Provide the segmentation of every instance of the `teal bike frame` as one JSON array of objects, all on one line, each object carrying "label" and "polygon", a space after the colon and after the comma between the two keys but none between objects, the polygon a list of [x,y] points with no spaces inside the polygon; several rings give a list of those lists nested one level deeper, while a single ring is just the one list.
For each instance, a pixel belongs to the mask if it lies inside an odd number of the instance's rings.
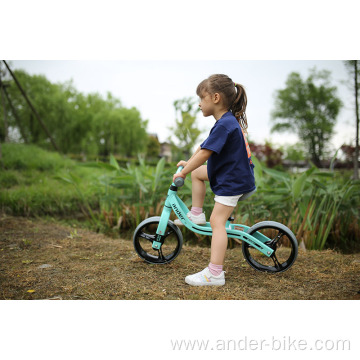
[{"label": "teal bike frame", "polygon": [[[193,223],[186,215],[189,211],[189,210],[181,199],[177,196],[177,187],[174,183],[170,186],[156,233],[156,239],[153,243],[152,248],[158,250],[160,249],[165,239],[167,225],[169,221],[171,212],[174,211],[179,219],[187,228],[196,233],[209,236],[212,236],[212,229],[209,222],[201,226]],[[273,254],[274,250],[267,246],[265,242],[272,240],[257,231],[252,236],[246,232],[251,228],[240,224],[233,224],[228,220],[225,227],[229,238],[235,238],[246,242],[250,245],[258,250],[266,256],[269,257]],[[182,167],[179,167],[177,173],[181,171]]]}]

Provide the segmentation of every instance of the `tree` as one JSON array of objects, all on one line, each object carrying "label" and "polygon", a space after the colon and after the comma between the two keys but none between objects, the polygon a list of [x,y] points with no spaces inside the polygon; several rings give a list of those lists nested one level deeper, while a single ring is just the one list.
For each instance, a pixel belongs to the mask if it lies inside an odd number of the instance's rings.
[{"label": "tree", "polygon": [[[6,142],[8,139],[8,125],[7,118],[8,116],[6,107],[5,102],[5,85],[2,80],[3,76],[4,77],[5,73],[2,68],[2,64],[0,61],[0,97],[1,101],[0,103],[0,107],[2,111],[0,118],[2,117],[2,121],[0,123],[0,143],[2,142]],[[0,153],[1,155],[1,150]]]},{"label": "tree", "polygon": [[313,163],[318,166],[321,164],[326,146],[332,135],[334,126],[342,104],[341,100],[336,95],[337,88],[330,85],[330,72],[324,70],[317,73],[314,67],[306,80],[303,80],[299,74],[294,72],[289,75],[286,82],[286,88],[281,90],[276,90],[275,103],[275,109],[272,113],[272,121],[275,123],[271,131],[283,132],[290,131],[296,132],[300,139],[304,142]]},{"label": "tree", "polygon": [[296,144],[282,146],[281,149],[284,153],[284,159],[287,160],[294,162],[304,161],[305,159],[305,154],[304,147],[302,143],[294,143]]},{"label": "tree", "polygon": [[355,151],[353,160],[354,162],[354,179],[359,179],[359,170],[358,166],[359,156],[359,103],[358,99],[359,95],[360,68],[360,60],[346,60],[345,64],[349,74],[352,79],[352,88],[354,92],[355,104],[355,121],[356,119],[355,126],[356,132],[355,147]]},{"label": "tree", "polygon": [[3,114],[0,113],[0,164],[1,168],[4,168],[2,154],[2,142],[5,141],[6,136],[7,132],[7,122],[6,118],[7,114],[6,113],[6,109],[4,105],[4,93],[3,88],[2,79],[5,74],[3,71],[1,65],[1,61],[0,64],[0,82],[1,94],[0,94],[2,102],[2,106]]},{"label": "tree", "polygon": [[186,158],[189,158],[191,152],[201,132],[195,125],[196,120],[196,116],[199,110],[194,99],[190,97],[191,98],[185,98],[175,101],[174,104],[176,114],[175,127],[168,128],[173,132],[174,136],[178,139],[177,147],[181,148],[183,153]]},{"label": "tree", "polygon": [[[21,70],[16,70],[14,73],[24,89],[62,153],[68,153],[96,155],[108,155],[112,153],[125,156],[132,156],[145,151],[147,142],[147,135],[146,131],[147,121],[142,120],[139,111],[135,108],[130,109],[123,107],[121,101],[108,93],[105,98],[96,93],[85,95],[76,90],[71,81],[54,84],[41,75],[30,75]],[[13,80],[7,80],[7,91],[12,107],[6,106],[8,129],[18,129],[22,141],[33,143],[46,148],[50,148],[49,138],[34,116],[31,110]],[[0,127],[0,139],[4,138],[1,125]],[[4,115],[0,112],[0,125]]]},{"label": "tree", "polygon": [[158,159],[161,149],[161,145],[156,135],[148,135],[148,139],[147,143],[146,154],[147,158],[154,159]]},{"label": "tree", "polygon": [[[15,70],[14,73],[36,110],[45,125],[58,145],[61,152],[75,152],[77,144],[81,142],[82,134],[87,125],[83,123],[80,128],[76,114],[75,100],[78,94],[71,82],[63,84],[53,84],[42,75],[34,75],[32,76],[21,70]],[[13,108],[9,115],[9,126],[13,128],[19,128],[23,140],[28,139],[29,142],[45,147],[51,147],[48,136],[34,115],[26,101],[13,80],[8,81],[8,96],[11,102]]]}]

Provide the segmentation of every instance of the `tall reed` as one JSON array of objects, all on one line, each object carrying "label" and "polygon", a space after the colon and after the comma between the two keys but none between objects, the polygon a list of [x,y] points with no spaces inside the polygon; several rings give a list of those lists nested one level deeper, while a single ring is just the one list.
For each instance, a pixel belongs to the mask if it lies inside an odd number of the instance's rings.
[{"label": "tall reed", "polygon": [[[349,179],[332,171],[321,171],[314,166],[300,174],[292,174],[267,168],[254,157],[256,182],[258,190],[250,199],[239,203],[235,213],[236,221],[247,225],[251,225],[259,221],[270,220],[281,222],[288,226],[307,249],[324,249],[330,237],[334,243],[348,242],[349,246],[359,236],[360,194],[360,182]],[[98,178],[101,212],[101,220],[107,227],[118,228],[133,228],[146,217],[160,215],[172,177],[174,169],[165,167],[165,160],[161,158],[155,167],[147,165],[143,158],[139,157],[139,165],[129,164],[125,167],[120,167],[114,157],[110,156],[110,163],[94,163],[86,165],[107,169],[106,173]],[[179,195],[190,208],[191,204],[191,182],[188,178],[183,188],[179,191]],[[213,205],[213,194],[208,190],[204,207],[209,218]]]},{"label": "tall reed", "polygon": [[[332,171],[321,171],[314,166],[300,174],[292,174],[266,168],[254,158],[258,191],[250,200],[248,204],[240,204],[238,211],[240,218],[244,219],[251,223],[261,220],[272,220],[284,223],[292,229],[299,241],[303,241],[307,249],[323,249],[331,236],[337,242],[346,241],[349,235],[346,228],[347,224],[352,224],[353,231],[358,234],[359,228],[360,182],[349,179]],[[244,215],[248,212],[249,216]]]}]

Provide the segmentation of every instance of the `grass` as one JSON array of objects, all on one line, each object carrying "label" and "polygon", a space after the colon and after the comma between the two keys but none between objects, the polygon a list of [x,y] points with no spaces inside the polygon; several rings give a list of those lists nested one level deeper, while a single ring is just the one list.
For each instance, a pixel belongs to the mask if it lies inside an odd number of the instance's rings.
[{"label": "grass", "polygon": [[3,143],[2,146],[2,150],[3,162],[5,169],[24,170],[54,171],[55,171],[65,167],[73,167],[76,162],[63,157],[58,153],[45,150],[37,146],[28,144]]},{"label": "grass", "polygon": [[219,288],[200,288],[188,286],[184,281],[185,276],[200,270],[209,262],[210,248],[185,245],[179,256],[171,264],[158,266],[143,262],[134,251],[130,235],[123,239],[109,237],[77,227],[64,225],[55,221],[0,215],[0,299],[168,299],[288,299],[359,299],[360,254],[344,255],[331,250],[299,252],[298,260],[289,271],[275,276],[255,271],[245,261],[239,247],[228,249],[225,263],[226,277],[226,286]]},{"label": "grass", "polygon": [[99,199],[97,191],[92,185],[94,180],[101,175],[102,171],[97,169],[91,169],[80,166],[74,161],[61,156],[58,153],[46,151],[38,147],[32,145],[16,144],[3,144],[2,147],[5,171],[0,170],[0,202],[2,210],[7,213],[15,215],[34,216],[47,215],[74,216],[78,216],[84,212],[84,205],[81,197],[72,186],[59,179],[59,176],[66,176],[70,173],[82,179],[80,186],[82,192],[90,204],[95,208],[99,208]]}]

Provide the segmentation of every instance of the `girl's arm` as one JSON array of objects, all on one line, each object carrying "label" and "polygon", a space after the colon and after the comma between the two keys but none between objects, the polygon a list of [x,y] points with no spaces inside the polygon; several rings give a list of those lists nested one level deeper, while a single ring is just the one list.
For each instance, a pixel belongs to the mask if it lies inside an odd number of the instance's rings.
[{"label": "girl's arm", "polygon": [[181,166],[185,167],[190,160],[193,159],[193,158],[201,149],[200,145],[198,148],[191,157],[188,161],[181,160],[177,165],[177,167]]},{"label": "girl's arm", "polygon": [[185,178],[187,174],[188,174],[199,167],[204,164],[204,162],[208,160],[213,152],[213,151],[206,149],[202,149],[199,147],[198,149],[190,159],[187,163],[183,170],[179,173],[175,174],[173,178],[173,182],[178,176]]},{"label": "girl's arm", "polygon": [[192,156],[188,161],[188,162],[196,156],[201,149],[201,147],[199,146]]}]

